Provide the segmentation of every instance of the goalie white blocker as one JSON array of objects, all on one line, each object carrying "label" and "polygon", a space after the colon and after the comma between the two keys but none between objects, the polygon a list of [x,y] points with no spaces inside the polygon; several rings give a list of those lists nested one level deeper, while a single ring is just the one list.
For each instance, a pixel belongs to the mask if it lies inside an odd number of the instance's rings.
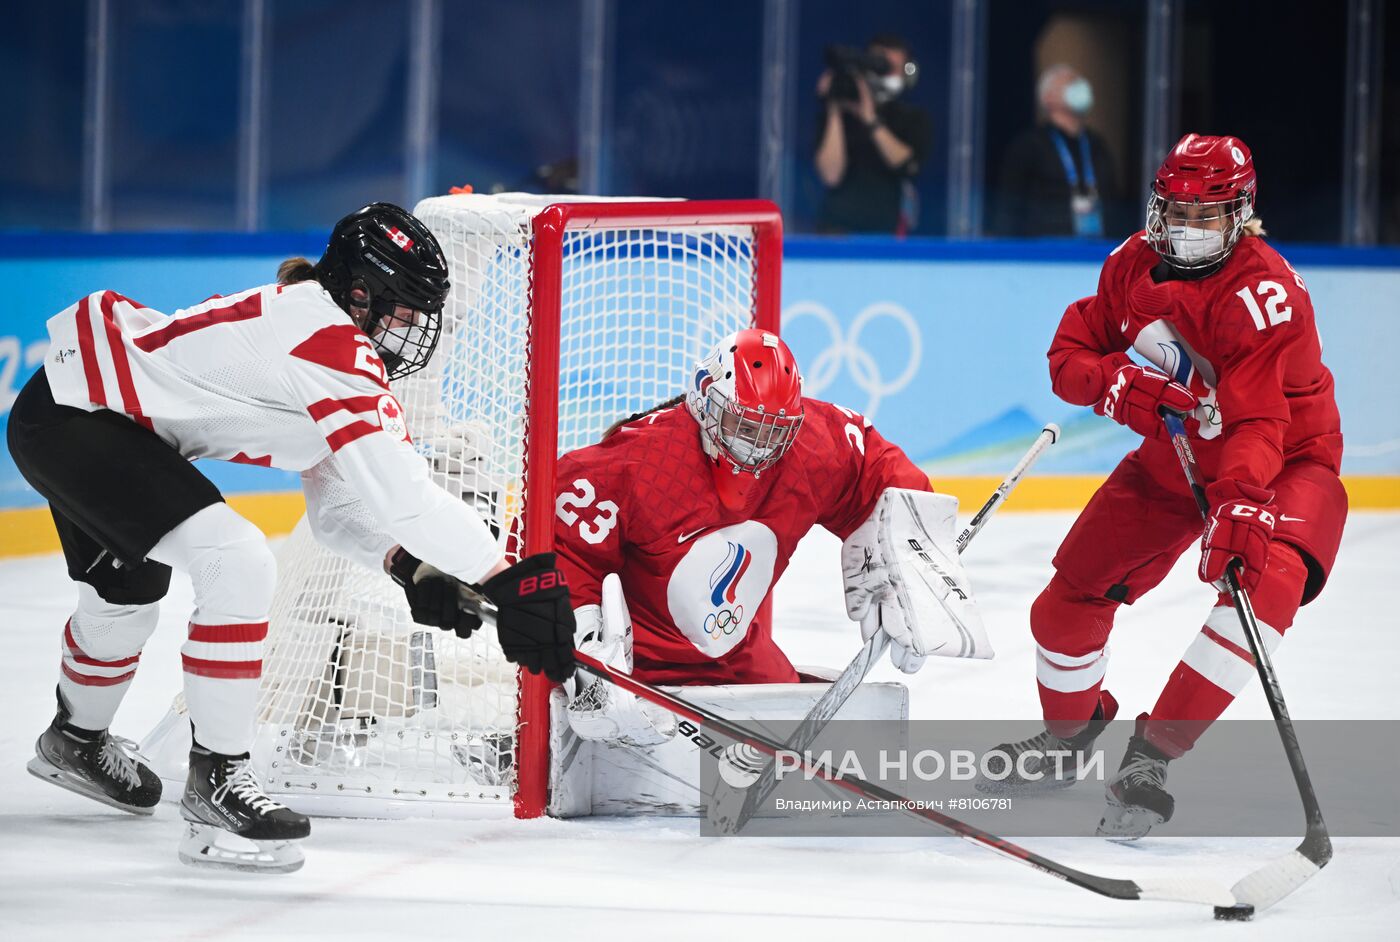
[{"label": "goalie white blocker", "polygon": [[[699,364],[690,393],[618,425],[601,443],[563,456],[559,467],[555,547],[578,609],[581,651],[653,684],[684,685],[687,698],[729,716],[769,721],[801,719],[825,690],[822,672],[793,667],[774,640],[764,603],[802,537],[817,524],[842,537],[848,613],[868,633],[888,632],[895,666],[912,674],[929,655],[985,657],[992,655],[954,544],[955,499],[931,493],[927,476],[857,413],[800,395],[800,375],[791,353],[774,334],[748,329],[726,338]],[[693,750],[706,747],[703,735],[622,691],[578,681],[569,706],[557,695],[554,749],[554,813],[699,808]],[[867,719],[900,718],[907,714],[907,695],[901,684],[872,684],[858,692],[842,715]],[[605,744],[594,750],[580,749],[574,737]]]}]

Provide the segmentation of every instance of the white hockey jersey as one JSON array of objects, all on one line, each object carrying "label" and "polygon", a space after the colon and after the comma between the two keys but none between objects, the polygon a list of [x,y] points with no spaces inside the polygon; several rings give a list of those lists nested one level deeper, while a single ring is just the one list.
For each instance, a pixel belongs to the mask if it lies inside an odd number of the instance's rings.
[{"label": "white hockey jersey", "polygon": [[438,568],[468,582],[479,582],[502,554],[488,528],[474,511],[430,480],[428,462],[413,449],[402,408],[388,387],[385,369],[371,342],[317,283],[265,285],[165,315],[111,291],[93,293],[47,321],[51,345],[44,365],[56,403],[91,411],[105,409],[125,414],[190,459],[213,458],[301,472],[313,531],[324,544],[377,571],[394,543]]}]

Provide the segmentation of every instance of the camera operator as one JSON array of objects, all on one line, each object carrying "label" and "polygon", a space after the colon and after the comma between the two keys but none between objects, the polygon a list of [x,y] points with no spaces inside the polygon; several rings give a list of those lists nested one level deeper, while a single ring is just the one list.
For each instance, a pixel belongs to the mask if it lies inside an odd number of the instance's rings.
[{"label": "camera operator", "polygon": [[906,41],[885,33],[872,39],[865,51],[831,46],[825,51],[828,67],[817,84],[817,94],[825,103],[823,128],[815,155],[815,169],[827,191],[818,223],[822,232],[906,233],[913,226],[912,211],[905,211],[906,203],[912,207],[913,179],[932,146],[930,120],[924,109],[899,99],[917,78],[917,66],[910,56]]}]

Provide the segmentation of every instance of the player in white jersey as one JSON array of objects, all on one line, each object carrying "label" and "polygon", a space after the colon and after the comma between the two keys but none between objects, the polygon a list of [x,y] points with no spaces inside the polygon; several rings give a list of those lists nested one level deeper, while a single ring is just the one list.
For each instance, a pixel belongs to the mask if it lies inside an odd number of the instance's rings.
[{"label": "player in white jersey", "polygon": [[[375,203],[340,220],[320,261],[288,260],[273,283],[164,315],[110,291],[94,292],[47,322],[52,343],[43,368],[25,385],[11,411],[8,445],[24,477],[48,500],[80,601],[64,628],[57,717],[37,742],[31,773],[129,812],[150,814],[160,797],[160,781],[128,742],[108,732],[168,587],[172,566],[190,574],[196,603],[182,651],[185,695],[195,740],[181,812],[191,825],[180,855],[189,862],[284,871],[301,865],[297,841],[310,833],[307,819],[267,798],[247,761],[276,565],[260,530],[231,510],[191,461],[212,458],[300,471],[316,539],[368,567],[385,569],[403,588],[415,621],[467,634],[481,623],[459,604],[461,584],[475,586],[499,608],[498,633],[506,658],[559,681],[573,673],[573,616],[563,579],[536,578],[556,569],[552,553],[508,565],[491,530],[474,511],[430,480],[427,462],[413,449],[402,409],[387,383],[425,366],[436,344],[449,283],[446,262],[434,235],[416,217],[391,204]],[[252,840],[259,850],[244,853],[217,843],[220,829]]]}]

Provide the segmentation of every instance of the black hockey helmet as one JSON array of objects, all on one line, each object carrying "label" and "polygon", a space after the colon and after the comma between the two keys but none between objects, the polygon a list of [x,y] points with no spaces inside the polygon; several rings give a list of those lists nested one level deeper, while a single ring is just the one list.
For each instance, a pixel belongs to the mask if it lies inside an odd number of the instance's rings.
[{"label": "black hockey helmet", "polygon": [[[371,339],[391,379],[398,379],[422,368],[429,361],[440,335],[443,306],[450,286],[447,262],[437,239],[421,221],[404,209],[388,202],[374,202],[344,217],[334,226],[325,252],[315,267],[318,281]],[[400,305],[414,311],[407,319],[395,313]],[[357,288],[366,294],[362,300],[352,294]]]}]

